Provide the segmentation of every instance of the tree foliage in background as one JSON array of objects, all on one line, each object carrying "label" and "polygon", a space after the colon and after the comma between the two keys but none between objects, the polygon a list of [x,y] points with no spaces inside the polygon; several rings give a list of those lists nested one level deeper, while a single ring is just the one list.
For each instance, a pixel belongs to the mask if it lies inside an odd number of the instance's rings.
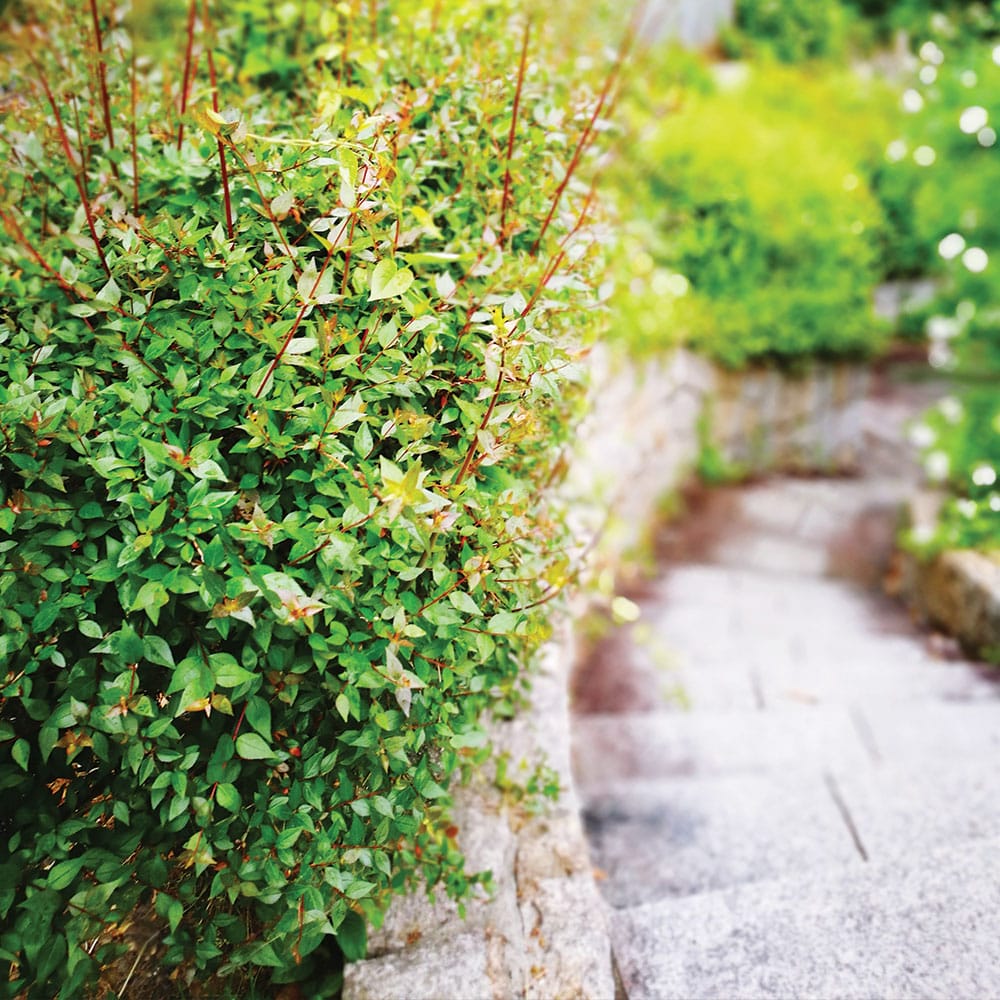
[{"label": "tree foliage in background", "polygon": [[161,3],[14,6],[5,19],[8,76],[0,212],[7,239],[0,253],[0,781],[4,796],[0,873],[2,996],[73,997],[121,952],[129,924],[144,917],[159,962],[183,981],[266,970],[271,982],[307,979],[324,996],[327,942],[356,958],[390,894],[419,878],[460,897],[481,877],[465,873],[446,808],[449,778],[482,750],[481,712],[513,710],[527,653],[546,635],[545,606],[569,576],[546,495],[568,427],[568,346],[589,322],[596,264],[592,191],[574,176],[594,136],[601,103],[583,81],[560,78],[562,61],[514,2],[267,5],[234,1],[182,9]]}]

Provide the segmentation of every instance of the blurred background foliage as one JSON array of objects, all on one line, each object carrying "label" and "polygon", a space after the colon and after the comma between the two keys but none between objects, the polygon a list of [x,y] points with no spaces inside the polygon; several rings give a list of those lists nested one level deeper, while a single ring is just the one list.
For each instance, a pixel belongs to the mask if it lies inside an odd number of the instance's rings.
[{"label": "blurred background foliage", "polygon": [[[916,434],[927,449],[928,474],[950,490],[942,527],[930,543],[997,547],[1000,498],[994,487],[1000,452],[1000,280],[997,276],[1000,228],[994,202],[1000,185],[997,133],[1000,110],[1000,3],[938,0],[737,0],[734,19],[711,49],[697,54],[659,46],[640,51],[621,108],[622,152],[611,171],[622,234],[614,296],[616,335],[640,355],[682,342],[731,368],[763,362],[798,367],[818,358],[871,358],[901,342],[925,346],[932,369],[955,384],[956,395]],[[875,298],[894,303],[886,318],[874,314]]]}]

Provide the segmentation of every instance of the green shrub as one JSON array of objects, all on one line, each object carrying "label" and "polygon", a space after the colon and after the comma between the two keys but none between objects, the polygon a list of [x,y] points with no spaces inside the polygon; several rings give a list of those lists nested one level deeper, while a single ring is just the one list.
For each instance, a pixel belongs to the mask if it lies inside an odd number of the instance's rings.
[{"label": "green shrub", "polygon": [[[912,333],[928,336],[930,363],[951,373],[959,394],[928,414],[921,436],[926,447],[928,472],[950,492],[936,536],[915,540],[933,549],[952,546],[1000,549],[1000,493],[996,486],[996,470],[1000,468],[1000,412],[994,387],[1000,372],[1000,278],[996,267],[1000,254],[1000,230],[993,204],[1000,179],[997,132],[1000,115],[1000,68],[994,55],[994,42],[956,29],[914,38],[921,61],[904,100],[910,109],[891,148],[895,162],[886,172],[887,182],[909,191],[914,246],[921,249],[923,266],[937,277],[941,287],[936,299],[909,317]],[[938,27],[963,23],[953,19]]]},{"label": "green shrub", "polygon": [[740,58],[765,54],[787,63],[826,58],[840,58],[845,54],[850,24],[849,10],[838,0],[828,0],[818,3],[813,0],[737,0],[734,26],[723,32],[722,43],[727,56]]},{"label": "green shrub", "polygon": [[842,119],[817,113],[826,91],[795,71],[773,69],[751,74],[746,82],[708,95],[685,93],[672,113],[646,134],[641,134],[622,168],[620,188],[639,205],[632,233],[641,249],[634,249],[629,316],[644,310],[646,319],[624,332],[640,339],[676,337],[731,367],[768,359],[788,363],[804,357],[863,355],[877,348],[883,339],[871,316],[871,293],[879,276],[878,251],[882,218],[864,178],[862,150],[871,144],[861,140],[845,145],[841,140]]},{"label": "green shrub", "polygon": [[[377,5],[374,23],[347,7],[306,1],[274,7],[234,2],[215,30],[200,7],[186,39],[146,39],[135,72],[127,23],[101,24],[106,62],[98,54],[89,10],[38,4],[35,25],[13,36],[0,203],[7,241],[0,254],[0,759],[5,855],[0,867],[2,996],[74,997],[118,953],[124,928],[142,910],[151,922],[161,964],[201,978],[269,970],[270,981],[308,980],[316,994],[330,996],[328,943],[355,957],[391,893],[418,878],[459,897],[484,876],[466,874],[446,811],[449,777],[482,752],[481,712],[513,710],[526,655],[546,634],[544,605],[567,580],[557,524],[544,503],[567,415],[565,344],[596,314],[586,307],[597,258],[588,218],[592,199],[569,175],[592,135],[590,90],[548,76],[540,27],[520,61],[524,22],[513,3]],[[210,79],[219,76],[224,110],[213,109]]]}]

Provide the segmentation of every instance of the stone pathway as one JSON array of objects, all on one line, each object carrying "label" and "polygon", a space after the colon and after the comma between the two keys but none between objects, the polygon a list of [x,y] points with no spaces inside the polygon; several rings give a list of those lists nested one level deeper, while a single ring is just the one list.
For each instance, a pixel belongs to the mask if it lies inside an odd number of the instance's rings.
[{"label": "stone pathway", "polygon": [[643,612],[639,621],[602,639],[580,667],[575,682],[574,754],[576,776],[624,993],[629,997],[1000,997],[1000,686],[984,669],[960,659],[948,642],[917,632],[904,613],[872,587],[882,577],[895,509],[913,486],[899,431],[911,408],[889,398],[873,405],[867,475],[850,479],[779,479],[697,497],[694,513],[667,544],[669,571],[634,597]]}]

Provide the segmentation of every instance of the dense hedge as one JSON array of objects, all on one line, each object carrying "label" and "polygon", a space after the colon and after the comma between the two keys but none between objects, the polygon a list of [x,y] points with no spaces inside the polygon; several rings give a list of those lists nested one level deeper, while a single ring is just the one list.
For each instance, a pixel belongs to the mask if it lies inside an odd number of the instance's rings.
[{"label": "dense hedge", "polygon": [[187,961],[187,978],[269,968],[272,981],[306,980],[323,996],[321,946],[332,940],[355,957],[389,895],[418,875],[458,896],[470,888],[446,810],[448,778],[482,745],[481,711],[512,710],[526,653],[545,636],[544,604],[567,579],[545,490],[556,474],[567,409],[565,346],[574,328],[592,319],[591,195],[571,176],[595,133],[593,92],[549,76],[540,26],[530,31],[513,3],[337,5],[302,0],[265,11],[256,3],[193,5],[188,19],[154,5],[143,22],[109,22],[111,4],[20,6],[26,27],[7,17],[10,88],[0,138],[6,149],[0,204],[7,240],[0,252],[0,776],[4,799],[0,872],[0,994],[73,998],[118,952],[128,923],[145,914],[166,969]]}]

